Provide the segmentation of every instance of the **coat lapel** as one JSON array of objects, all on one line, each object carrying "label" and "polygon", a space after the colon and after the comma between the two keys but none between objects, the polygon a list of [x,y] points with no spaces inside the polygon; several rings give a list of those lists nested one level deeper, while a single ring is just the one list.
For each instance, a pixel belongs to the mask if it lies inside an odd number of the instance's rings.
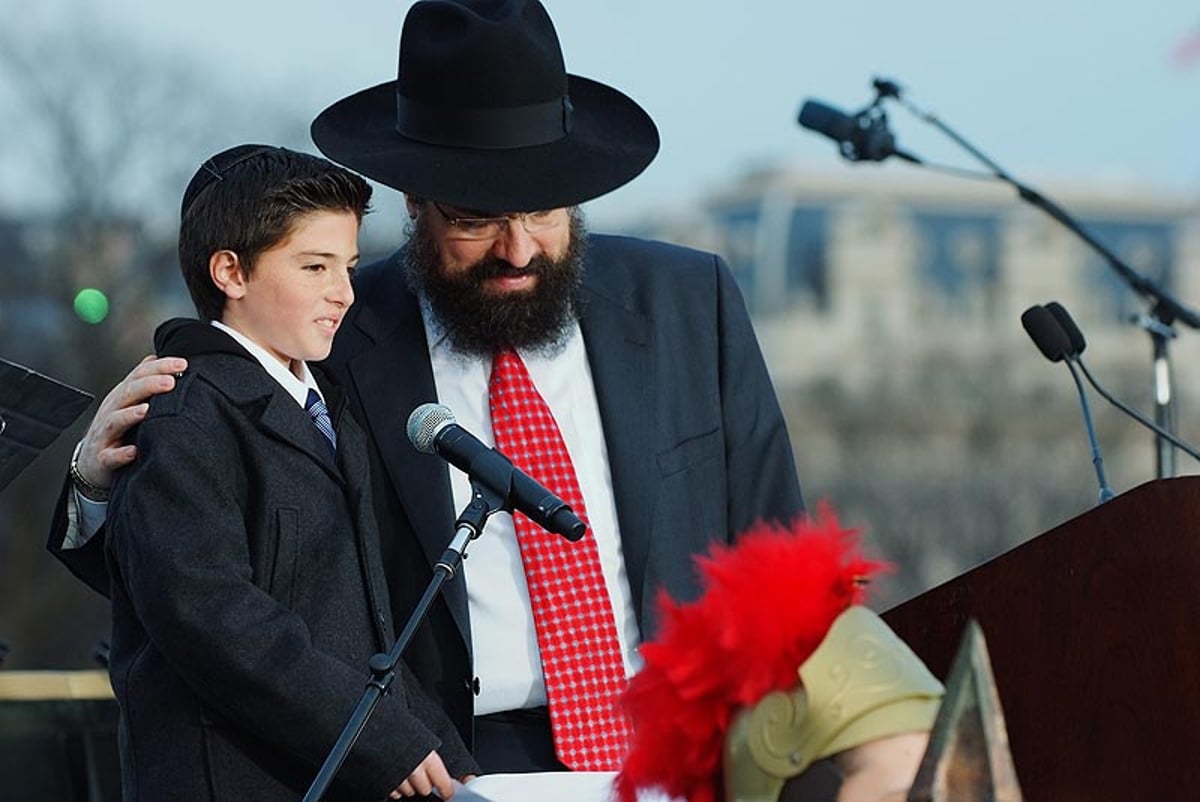
[{"label": "coat lapel", "polygon": [[380,650],[389,651],[394,640],[394,631],[390,617],[386,581],[381,572],[383,566],[374,509],[368,502],[368,489],[369,465],[365,440],[349,411],[346,397],[341,388],[327,383],[318,373],[318,380],[328,402],[339,433],[338,462],[345,480],[346,494],[355,522],[354,534],[371,607],[373,623]]},{"label": "coat lapel", "polygon": [[589,261],[585,275],[580,323],[585,342],[605,438],[624,555],[635,609],[640,615],[655,499],[658,489],[656,464],[651,451],[655,442],[654,398],[659,389],[651,340],[653,334],[649,319],[635,308],[631,300],[612,289],[619,286],[630,287],[630,283],[610,280],[623,266]]},{"label": "coat lapel", "polygon": [[[385,307],[363,306],[353,324],[374,343],[349,359],[346,368],[364,412],[365,423],[385,465],[390,480],[431,567],[438,562],[453,536],[454,513],[447,465],[438,457],[419,453],[407,438],[407,419],[416,406],[438,400],[418,301],[400,280],[401,270],[391,269],[391,285],[379,289],[373,297],[395,303]],[[465,584],[456,578],[443,585],[443,594],[465,641],[470,643]]]},{"label": "coat lapel", "polygon": [[340,484],[344,486],[344,480],[336,465],[323,436],[296,402],[281,386],[272,389],[259,418],[259,425],[278,439],[289,443],[320,464],[323,470]]},{"label": "coat lapel", "polygon": [[344,480],[322,435],[293,397],[256,362],[249,356],[219,356],[219,368],[205,372],[206,377],[225,394],[234,405],[244,410],[248,420],[252,420],[268,436],[288,444],[314,461],[340,485],[344,485]]}]

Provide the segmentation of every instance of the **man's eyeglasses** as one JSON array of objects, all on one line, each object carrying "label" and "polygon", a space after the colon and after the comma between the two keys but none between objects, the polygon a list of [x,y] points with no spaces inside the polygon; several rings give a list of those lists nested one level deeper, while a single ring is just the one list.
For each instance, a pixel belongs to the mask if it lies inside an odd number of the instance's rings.
[{"label": "man's eyeglasses", "polygon": [[507,229],[510,220],[518,222],[530,234],[541,233],[560,226],[564,221],[564,216],[556,209],[507,214],[502,216],[478,217],[462,216],[434,201],[429,202],[448,223],[451,238],[463,240],[491,240],[500,237]]}]

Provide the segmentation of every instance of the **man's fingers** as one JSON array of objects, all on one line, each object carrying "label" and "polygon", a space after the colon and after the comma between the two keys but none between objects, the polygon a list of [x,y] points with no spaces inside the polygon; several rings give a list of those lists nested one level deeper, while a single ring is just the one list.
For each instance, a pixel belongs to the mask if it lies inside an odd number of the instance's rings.
[{"label": "man's fingers", "polygon": [[159,374],[171,374],[186,371],[187,360],[180,357],[156,357],[152,355],[148,355],[128,374],[127,378],[139,378]]},{"label": "man's fingers", "polygon": [[105,472],[114,472],[134,462],[137,454],[136,445],[127,445],[116,448],[109,448],[100,452],[99,460]]},{"label": "man's fingers", "polygon": [[175,386],[175,374],[185,371],[188,363],[183,358],[148,355],[116,386],[103,399],[91,424],[83,437],[83,445],[78,456],[78,470],[85,479],[101,487],[109,487],[113,483],[115,471],[129,464],[136,456],[136,450],[124,443],[127,433],[144,418],[148,410],[147,400],[157,394],[172,390]]},{"label": "man's fingers", "polygon": [[136,448],[123,442],[131,428],[143,420],[148,410],[148,404],[143,403],[128,408],[98,413],[85,435],[78,459],[78,470],[85,479],[101,487],[110,487],[115,479],[114,472],[132,462],[136,456]]},{"label": "man's fingers", "polygon": [[[158,360],[145,366],[141,366],[123,380],[114,390],[115,395],[112,399],[116,407],[126,407],[146,401],[153,395],[172,390],[175,385],[175,374],[183,372],[187,363],[179,359]],[[168,364],[175,366],[178,362],[178,367],[156,369],[142,373],[143,370],[151,365],[159,366]]]},{"label": "man's fingers", "polygon": [[147,402],[143,402],[110,412],[102,420],[96,419],[99,424],[100,446],[104,448],[116,447],[123,440],[129,429],[141,422],[150,408]]},{"label": "man's fingers", "polygon": [[174,375],[186,370],[187,363],[185,359],[174,357],[156,358],[152,355],[145,358],[118,383],[106,396],[100,404],[98,415],[146,401],[152,395],[173,389],[175,383]]}]

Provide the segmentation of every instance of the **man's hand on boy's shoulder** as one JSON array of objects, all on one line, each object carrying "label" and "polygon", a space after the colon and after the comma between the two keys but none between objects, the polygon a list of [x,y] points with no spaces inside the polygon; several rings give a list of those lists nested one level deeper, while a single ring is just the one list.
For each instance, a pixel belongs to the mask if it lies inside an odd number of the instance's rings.
[{"label": "man's hand on boy's shoulder", "polygon": [[136,460],[136,447],[123,442],[129,431],[143,419],[148,409],[147,401],[154,395],[172,390],[175,386],[176,375],[186,370],[187,360],[175,357],[158,358],[152,354],[147,356],[104,397],[81,443],[77,463],[77,470],[87,482],[101,488],[112,487],[117,471]]}]

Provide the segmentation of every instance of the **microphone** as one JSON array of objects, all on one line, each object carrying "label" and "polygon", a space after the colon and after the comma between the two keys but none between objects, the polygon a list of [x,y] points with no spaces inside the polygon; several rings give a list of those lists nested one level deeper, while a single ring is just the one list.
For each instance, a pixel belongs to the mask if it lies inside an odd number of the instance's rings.
[{"label": "microphone", "polygon": [[852,116],[817,100],[808,100],[802,105],[797,122],[803,127],[821,134],[836,142],[843,157],[851,161],[881,161],[893,155],[915,163],[920,163],[919,159],[895,147],[895,137],[888,129],[886,115],[877,102]]},{"label": "microphone", "polygon": [[1072,341],[1052,313],[1043,306],[1034,305],[1021,314],[1022,325],[1042,354],[1052,362],[1064,362],[1070,371],[1078,391],[1086,430],[1099,486],[1099,502],[1103,503],[1115,496],[1107,482],[1102,459],[1085,390],[1073,363],[1068,357]]},{"label": "microphone", "polygon": [[1067,310],[1060,303],[1052,301],[1046,304],[1044,308],[1048,311],[1063,332],[1068,342],[1068,351],[1065,356],[1079,366],[1088,382],[1103,398],[1140,424],[1177,447],[1195,459],[1200,460],[1200,452],[1138,411],[1118,400],[1096,381],[1080,357],[1087,345],[1084,336]]},{"label": "microphone", "polygon": [[1043,305],[1051,314],[1067,337],[1069,348],[1068,358],[1078,359],[1086,348],[1086,341],[1083,334],[1065,308],[1055,300]]},{"label": "microphone", "polygon": [[473,482],[479,482],[505,500],[509,510],[517,509],[547,531],[559,534],[572,541],[578,541],[586,532],[586,525],[568,505],[518,468],[502,453],[489,447],[458,425],[450,408],[434,403],[427,403],[415,408],[407,421],[407,435],[414,448],[423,453],[436,454],[468,475]]},{"label": "microphone", "polygon": [[1041,353],[1052,362],[1064,361],[1070,351],[1071,343],[1066,332],[1053,315],[1044,307],[1035,305],[1023,312],[1020,319],[1024,328]]}]

